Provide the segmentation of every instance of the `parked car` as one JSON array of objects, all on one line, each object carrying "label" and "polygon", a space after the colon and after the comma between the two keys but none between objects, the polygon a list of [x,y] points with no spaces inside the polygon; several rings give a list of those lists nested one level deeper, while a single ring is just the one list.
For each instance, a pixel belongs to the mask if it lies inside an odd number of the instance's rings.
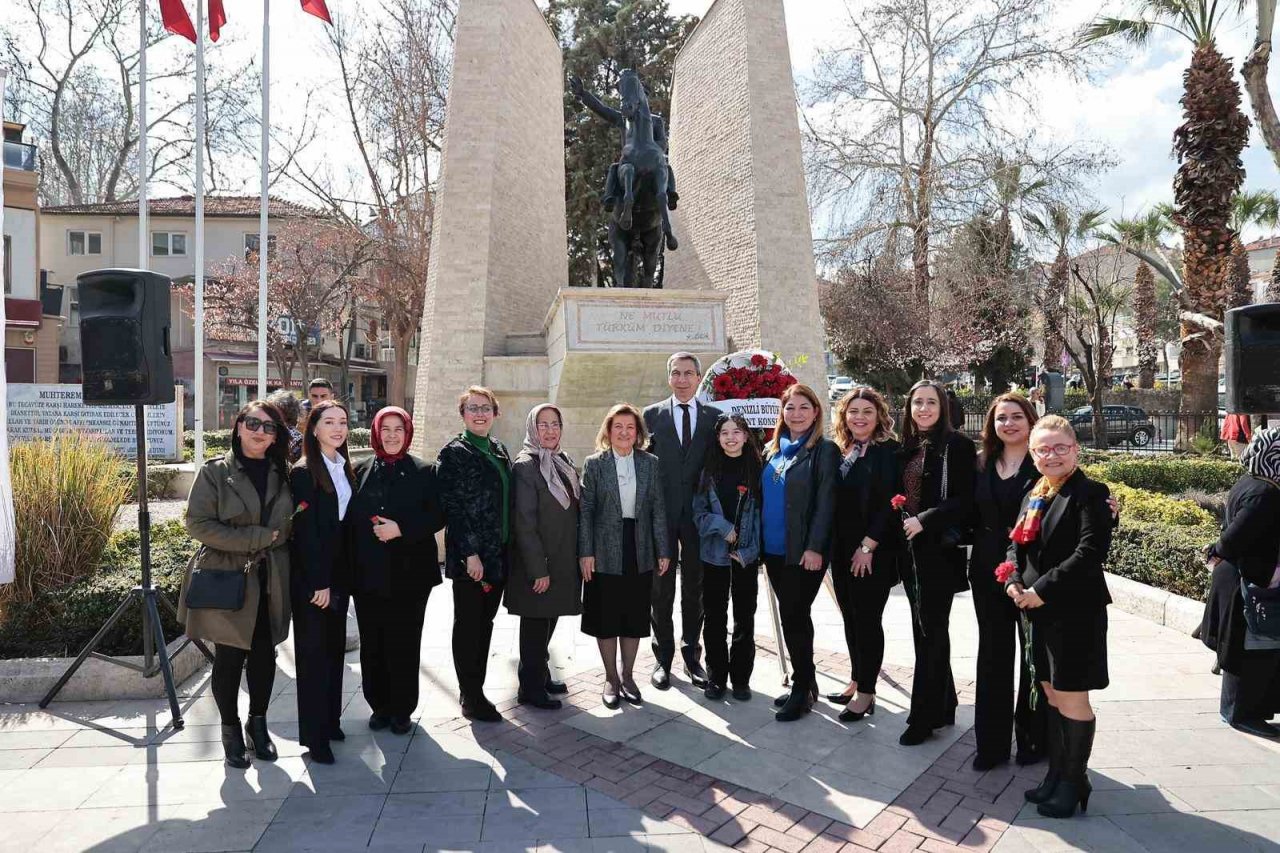
[{"label": "parked car", "polygon": [[[1108,444],[1128,443],[1136,447],[1144,447],[1150,444],[1156,433],[1156,426],[1141,407],[1116,405],[1104,405],[1103,410],[1104,422],[1106,426]],[[1094,437],[1092,407],[1084,406],[1071,411],[1069,420],[1082,443],[1092,441]]]},{"label": "parked car", "polygon": [[853,388],[855,383],[851,377],[845,376],[835,376],[829,384],[829,400],[834,403],[841,398]]}]

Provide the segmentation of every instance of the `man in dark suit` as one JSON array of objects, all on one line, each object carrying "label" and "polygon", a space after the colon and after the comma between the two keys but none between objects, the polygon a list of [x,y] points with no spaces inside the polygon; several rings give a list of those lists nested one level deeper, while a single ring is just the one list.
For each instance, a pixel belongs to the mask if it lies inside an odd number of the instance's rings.
[{"label": "man in dark suit", "polygon": [[[699,537],[693,521],[692,502],[707,450],[714,438],[713,429],[718,411],[697,401],[695,395],[701,379],[701,364],[695,356],[685,351],[672,354],[667,363],[668,383],[673,396],[644,408],[643,416],[650,438],[648,450],[658,456],[663,479],[670,553],[679,563],[682,621],[681,651],[686,673],[695,686],[702,688],[707,684],[705,671],[702,667],[700,638],[703,621],[701,598],[703,568],[699,556]],[[654,687],[664,690],[670,687],[669,675],[675,652],[673,617],[677,572],[670,571],[653,579],[651,621],[653,636],[652,647],[657,662],[651,678]]]}]

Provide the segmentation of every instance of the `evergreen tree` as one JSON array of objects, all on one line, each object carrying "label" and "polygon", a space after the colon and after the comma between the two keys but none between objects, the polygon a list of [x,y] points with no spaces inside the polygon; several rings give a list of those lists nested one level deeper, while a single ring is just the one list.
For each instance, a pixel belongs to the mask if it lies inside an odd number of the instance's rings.
[{"label": "evergreen tree", "polygon": [[[623,69],[635,69],[646,87],[652,113],[669,118],[672,76],[675,55],[699,19],[691,16],[670,16],[667,0],[550,0],[545,14],[550,27],[563,48],[565,77],[579,77],[587,91],[616,106],[618,77]],[[608,216],[600,201],[608,168],[619,157],[621,142],[619,131],[578,103],[568,91],[566,78],[565,107],[565,153],[569,270],[569,284],[579,286],[612,286],[611,262],[607,242]]]}]

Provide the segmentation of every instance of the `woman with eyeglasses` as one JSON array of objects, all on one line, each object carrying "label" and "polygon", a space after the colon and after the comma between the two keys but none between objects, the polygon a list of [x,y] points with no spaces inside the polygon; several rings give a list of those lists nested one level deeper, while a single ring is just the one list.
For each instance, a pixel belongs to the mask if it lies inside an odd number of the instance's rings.
[{"label": "woman with eyeglasses", "polygon": [[355,484],[347,447],[349,412],[343,404],[327,399],[311,409],[303,435],[304,455],[291,472],[291,485],[295,501],[292,594],[299,733],[299,742],[309,749],[311,760],[325,765],[335,762],[330,742],[345,740],[340,724],[348,597],[350,593],[349,510]]},{"label": "woman with eyeglasses", "polygon": [[512,467],[515,505],[511,575],[504,594],[507,611],[519,617],[519,703],[550,710],[561,708],[561,701],[554,697],[567,692],[563,683],[553,679],[548,664],[548,647],[559,617],[580,614],[581,579],[577,562],[578,517],[582,489],[573,461],[561,448],[563,421],[560,410],[552,404],[536,405],[527,417],[524,443]]},{"label": "woman with eyeglasses", "polygon": [[1108,687],[1106,606],[1111,602],[1103,574],[1114,526],[1107,486],[1089,479],[1079,467],[1079,446],[1070,423],[1060,416],[1047,416],[1036,423],[1030,434],[1029,450],[1041,478],[1024,499],[1006,554],[1014,572],[1004,581],[1006,594],[1030,620],[1033,676],[1046,703],[1049,768],[1042,784],[1024,794],[1042,816],[1057,818],[1072,817],[1077,806],[1086,811],[1091,788],[1087,773],[1096,724],[1088,693]]},{"label": "woman with eyeglasses", "polygon": [[503,718],[483,692],[494,622],[507,578],[514,504],[510,457],[504,445],[489,434],[501,412],[496,395],[485,387],[471,386],[459,396],[458,410],[465,429],[438,452],[437,479],[446,519],[446,575],[451,579],[454,609],[452,650],[463,716],[476,721],[497,722]]},{"label": "woman with eyeglasses", "polygon": [[[293,508],[286,462],[288,429],[278,408],[258,399],[241,408],[232,430],[231,451],[202,465],[189,493],[186,520],[186,531],[202,546],[188,566],[179,603],[179,619],[189,637],[216,645],[210,688],[219,711],[226,766],[242,770],[250,765],[250,750],[259,760],[274,761],[278,753],[269,735],[266,718],[276,670],[274,650],[289,635],[290,605],[290,555],[288,546]],[[189,601],[194,576],[208,572],[245,574],[240,601],[200,600],[198,594]],[[248,718],[242,733],[237,701],[243,671],[249,692]]]},{"label": "woman with eyeglasses", "polygon": [[371,711],[368,726],[375,731],[388,728],[397,735],[407,734],[412,728],[411,717],[418,704],[421,637],[429,594],[441,581],[435,535],[444,525],[434,468],[408,452],[413,434],[412,417],[402,408],[386,405],[375,414],[369,433],[374,454],[353,466],[356,484],[349,511],[354,549],[353,594],[360,637],[361,687]]},{"label": "woman with eyeglasses", "polygon": [[908,541],[907,554],[901,563],[903,580],[912,611],[915,660],[908,726],[898,740],[904,746],[918,745],[932,736],[934,729],[954,724],[957,700],[950,660],[949,618],[954,595],[967,589],[964,543],[968,530],[975,475],[976,455],[975,444],[952,425],[946,391],[939,383],[924,379],[914,384],[908,392],[902,430],[901,473],[904,499],[902,528]]}]

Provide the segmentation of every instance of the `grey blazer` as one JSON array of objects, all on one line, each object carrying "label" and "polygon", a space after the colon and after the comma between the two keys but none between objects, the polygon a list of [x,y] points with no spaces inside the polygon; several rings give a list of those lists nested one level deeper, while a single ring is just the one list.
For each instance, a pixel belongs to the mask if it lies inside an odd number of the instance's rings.
[{"label": "grey blazer", "polygon": [[658,457],[662,472],[668,519],[668,532],[672,551],[682,526],[693,523],[693,498],[703,466],[706,452],[714,440],[713,428],[720,411],[695,399],[692,403],[696,408],[696,421],[689,447],[682,449],[674,420],[680,413],[673,411],[673,401],[669,398],[644,408],[643,418],[650,437],[647,450]]},{"label": "grey blazer", "polygon": [[[603,451],[586,458],[583,471],[581,505],[578,529],[578,556],[595,558],[595,572],[617,576],[623,574],[622,555],[623,519],[613,451]],[[636,498],[636,546],[638,570],[642,573],[655,571],[658,559],[671,557],[667,534],[667,523],[661,473],[657,457],[636,448],[634,452],[637,481]]]}]

